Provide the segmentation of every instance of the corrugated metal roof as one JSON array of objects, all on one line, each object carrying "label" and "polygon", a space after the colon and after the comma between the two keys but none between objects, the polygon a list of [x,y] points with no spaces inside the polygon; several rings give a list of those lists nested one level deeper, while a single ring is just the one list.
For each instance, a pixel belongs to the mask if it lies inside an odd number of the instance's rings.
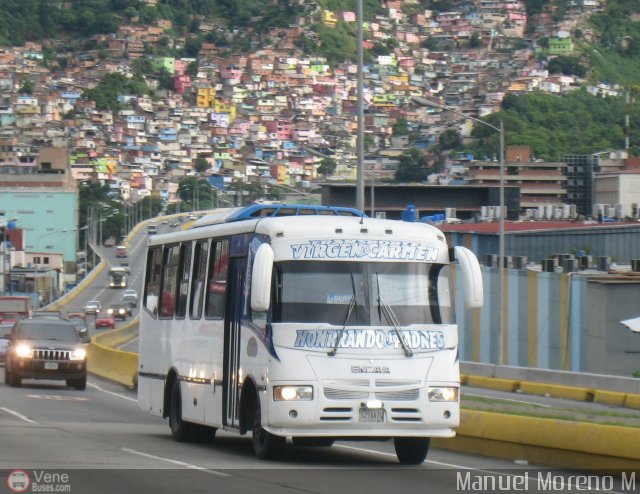
[{"label": "corrugated metal roof", "polygon": [[[537,221],[517,222],[505,221],[504,226],[505,233],[516,232],[532,232],[551,231],[574,230],[587,230],[608,229],[635,226],[640,228],[640,222],[636,221],[630,221],[608,222],[603,223],[579,221],[575,222],[559,221]],[[499,234],[499,222],[485,222],[483,223],[467,223],[443,225],[437,226],[441,231],[446,232],[473,233]]]}]

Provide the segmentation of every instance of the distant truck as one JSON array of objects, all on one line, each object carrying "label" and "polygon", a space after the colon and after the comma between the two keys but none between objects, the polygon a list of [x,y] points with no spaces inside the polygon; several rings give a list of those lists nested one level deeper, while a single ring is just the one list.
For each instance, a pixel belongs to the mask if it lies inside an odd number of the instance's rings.
[{"label": "distant truck", "polygon": [[18,319],[29,318],[31,315],[32,308],[31,303],[31,297],[25,296],[0,296],[0,323],[9,323]]}]

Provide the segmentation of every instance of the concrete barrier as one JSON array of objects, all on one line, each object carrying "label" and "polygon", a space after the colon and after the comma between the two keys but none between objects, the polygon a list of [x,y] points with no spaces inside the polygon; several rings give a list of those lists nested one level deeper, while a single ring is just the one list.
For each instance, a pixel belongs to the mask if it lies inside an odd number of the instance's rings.
[{"label": "concrete barrier", "polygon": [[137,318],[120,328],[94,336],[87,349],[88,367],[88,372],[132,388],[137,387],[138,354],[133,352],[126,352],[116,349],[137,336],[138,332],[138,320]]},{"label": "concrete barrier", "polygon": [[433,439],[432,443],[433,447],[513,460],[525,460],[530,463],[565,468],[584,469],[601,472],[615,470],[640,471],[640,429],[551,419],[519,416],[498,413],[463,410],[457,436],[451,439]]}]

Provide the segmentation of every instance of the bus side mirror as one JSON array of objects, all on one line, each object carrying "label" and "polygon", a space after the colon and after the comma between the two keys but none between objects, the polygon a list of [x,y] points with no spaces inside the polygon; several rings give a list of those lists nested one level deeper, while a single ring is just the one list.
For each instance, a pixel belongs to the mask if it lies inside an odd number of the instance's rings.
[{"label": "bus side mirror", "polygon": [[463,290],[466,308],[479,308],[483,306],[483,283],[482,274],[478,260],[474,253],[465,247],[459,246],[454,247],[454,257],[458,260],[462,275]]},{"label": "bus side mirror", "polygon": [[263,243],[257,250],[253,264],[251,286],[251,309],[256,312],[263,312],[269,309],[271,295],[271,283],[274,255],[272,248],[269,244]]}]

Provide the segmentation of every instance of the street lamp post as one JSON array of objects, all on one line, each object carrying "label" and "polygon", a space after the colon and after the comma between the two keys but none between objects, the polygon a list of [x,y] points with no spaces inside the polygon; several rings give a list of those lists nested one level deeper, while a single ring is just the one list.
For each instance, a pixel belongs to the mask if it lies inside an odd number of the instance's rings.
[{"label": "street lamp post", "polygon": [[363,0],[357,0],[357,173],[356,196],[356,208],[364,212],[364,167],[363,163],[364,159],[364,133],[363,82]]},{"label": "street lamp post", "polygon": [[471,120],[494,130],[499,134],[500,157],[499,166],[499,207],[500,211],[499,220],[499,252],[498,256],[499,270],[499,353],[498,358],[500,366],[505,363],[505,319],[504,312],[505,282],[504,278],[505,250],[505,235],[504,231],[505,217],[504,176],[504,130],[503,121],[500,119],[499,128],[485,121],[459,111],[448,106],[435,103],[425,98],[419,97],[411,97],[412,101],[422,106],[428,106],[451,112],[458,115]]}]

